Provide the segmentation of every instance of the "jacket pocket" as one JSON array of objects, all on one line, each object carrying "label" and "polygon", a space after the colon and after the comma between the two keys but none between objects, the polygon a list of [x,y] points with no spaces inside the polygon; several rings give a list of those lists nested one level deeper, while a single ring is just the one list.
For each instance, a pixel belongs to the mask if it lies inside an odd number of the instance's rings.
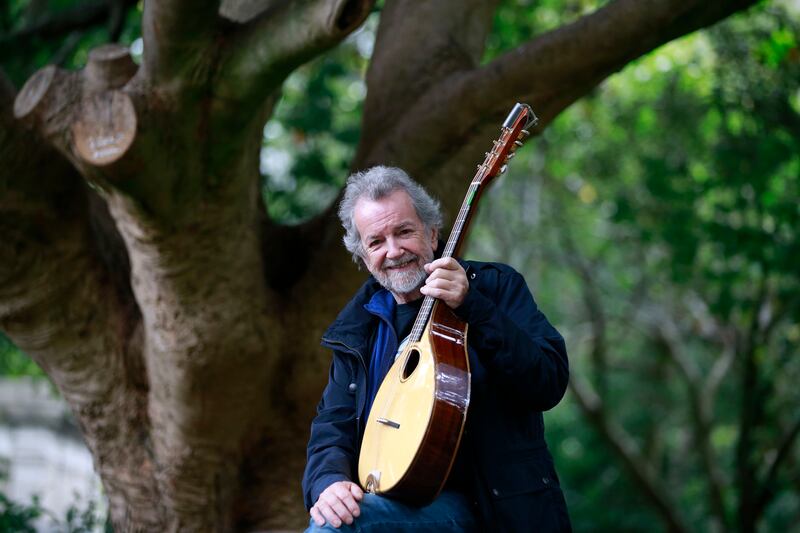
[{"label": "jacket pocket", "polygon": [[484,473],[488,488],[492,515],[491,519],[493,530],[513,532],[566,532],[571,530],[565,502],[551,461],[546,451],[526,450],[503,456],[506,462],[496,462],[492,468],[487,468]]},{"label": "jacket pocket", "polygon": [[502,455],[505,461],[495,463],[485,471],[485,476],[489,486],[489,491],[493,498],[498,499],[529,493],[536,492],[553,487],[558,487],[558,481],[551,463],[543,448],[520,451]]}]

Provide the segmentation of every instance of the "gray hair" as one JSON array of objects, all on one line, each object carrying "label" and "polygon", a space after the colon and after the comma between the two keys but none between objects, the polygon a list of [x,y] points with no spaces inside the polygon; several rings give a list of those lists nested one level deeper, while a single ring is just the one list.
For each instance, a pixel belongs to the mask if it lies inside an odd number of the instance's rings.
[{"label": "gray hair", "polygon": [[398,190],[403,190],[409,195],[418,217],[428,229],[440,230],[443,223],[443,218],[439,202],[431,197],[423,187],[409,177],[407,173],[400,168],[381,166],[376,166],[364,171],[352,174],[347,180],[345,191],[338,213],[345,231],[343,241],[346,248],[352,255],[353,261],[360,265],[359,260],[363,260],[364,252],[361,242],[361,237],[354,223],[354,210],[358,200],[364,197],[374,201],[385,197]]}]

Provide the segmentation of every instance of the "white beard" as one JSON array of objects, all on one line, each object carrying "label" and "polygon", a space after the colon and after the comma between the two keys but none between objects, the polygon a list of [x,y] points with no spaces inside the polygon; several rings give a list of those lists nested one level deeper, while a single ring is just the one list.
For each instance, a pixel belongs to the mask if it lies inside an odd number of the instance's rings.
[{"label": "white beard", "polygon": [[[381,269],[372,273],[379,283],[386,289],[393,293],[400,294],[408,294],[413,292],[423,286],[426,279],[427,275],[422,265],[433,260],[433,255],[431,251],[430,257],[421,257],[411,253],[406,254],[400,258],[395,260],[390,260],[386,259]],[[389,268],[389,267],[402,265],[411,261],[414,267],[405,271],[395,271]]]}]

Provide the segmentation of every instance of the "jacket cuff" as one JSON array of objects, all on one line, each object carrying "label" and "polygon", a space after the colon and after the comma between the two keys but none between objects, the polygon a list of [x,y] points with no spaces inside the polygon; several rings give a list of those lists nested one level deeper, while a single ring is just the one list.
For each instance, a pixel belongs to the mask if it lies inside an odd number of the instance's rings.
[{"label": "jacket cuff", "polygon": [[339,481],[351,481],[346,475],[339,473],[331,473],[320,476],[315,482],[311,491],[311,501],[309,502],[307,510],[317,502],[321,493],[332,484]]}]

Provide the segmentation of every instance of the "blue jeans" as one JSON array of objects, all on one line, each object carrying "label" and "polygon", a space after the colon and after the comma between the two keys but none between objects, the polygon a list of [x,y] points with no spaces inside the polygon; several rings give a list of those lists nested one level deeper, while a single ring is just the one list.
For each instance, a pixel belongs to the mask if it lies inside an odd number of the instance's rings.
[{"label": "blue jeans", "polygon": [[414,507],[392,499],[368,493],[364,494],[363,500],[359,503],[360,514],[351,525],[343,524],[337,529],[326,523],[323,527],[318,527],[312,519],[306,533],[335,532],[355,533],[366,532],[408,532],[453,533],[478,532],[477,520],[467,498],[458,492],[444,491],[432,503],[423,507]]}]

